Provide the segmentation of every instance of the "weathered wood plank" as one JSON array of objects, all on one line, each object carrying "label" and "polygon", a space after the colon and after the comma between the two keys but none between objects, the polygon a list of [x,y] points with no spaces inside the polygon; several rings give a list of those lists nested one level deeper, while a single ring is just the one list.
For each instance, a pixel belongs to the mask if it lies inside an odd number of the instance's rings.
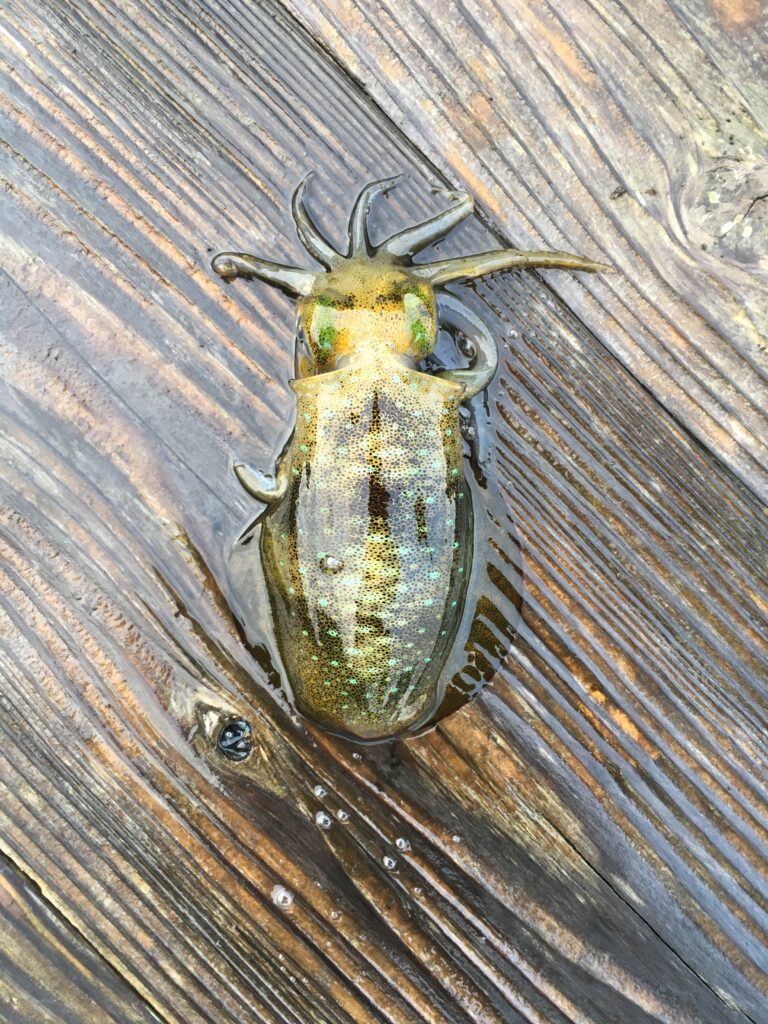
[{"label": "weathered wood plank", "polygon": [[599,0],[499,4],[491,0],[457,0],[441,5],[438,18],[429,2],[348,0],[335,4],[288,0],[287,6],[326,42],[398,125],[457,187],[462,183],[480,197],[484,214],[517,246],[561,248],[608,257],[621,274],[608,280],[557,279],[553,285],[573,310],[686,427],[712,449],[764,498],[768,494],[767,355],[768,319],[768,130],[765,69],[768,40],[761,2],[656,1],[639,4],[604,3]]},{"label": "weathered wood plank", "polygon": [[[328,225],[340,232],[355,182],[403,166],[414,179],[383,206],[382,230],[419,215],[435,172],[278,7],[95,3],[9,5],[3,15],[9,61],[3,88],[10,126],[0,168],[4,179],[2,307],[7,318],[2,381],[2,714],[0,845],[162,1019],[171,1021],[686,1022],[760,1021],[765,1000],[765,516],[756,498],[679,426],[536,277],[504,276],[468,295],[506,344],[502,382],[494,396],[495,456],[525,548],[527,599],[520,636],[493,690],[420,740],[363,753],[306,728],[282,711],[241,643],[225,603],[224,549],[253,510],[228,472],[232,454],[267,462],[289,407],[291,316],[288,301],[254,284],[223,289],[207,270],[207,249],[246,243],[278,257],[297,258],[285,193],[309,166],[318,166],[317,204]],[[233,713],[253,722],[255,754],[241,766],[227,765],[213,749],[218,726]],[[477,221],[456,242],[478,247],[494,240]],[[320,809],[351,816],[325,831],[314,823]],[[288,909],[271,899],[276,884],[295,894]]]},{"label": "weathered wood plank", "polygon": [[160,1019],[92,949],[41,896],[36,887],[5,858],[0,858],[0,1018],[7,1024],[48,1024],[52,1022],[106,1024],[113,1022],[132,1024],[156,1022]]}]

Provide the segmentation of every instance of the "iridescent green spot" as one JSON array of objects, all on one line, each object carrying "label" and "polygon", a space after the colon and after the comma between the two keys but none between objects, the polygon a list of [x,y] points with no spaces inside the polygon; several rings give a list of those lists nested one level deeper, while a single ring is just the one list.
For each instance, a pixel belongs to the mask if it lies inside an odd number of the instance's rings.
[{"label": "iridescent green spot", "polygon": [[311,422],[312,417],[310,413],[306,412],[303,414],[303,418],[306,423]]},{"label": "iridescent green spot", "polygon": [[389,690],[389,692],[395,694],[399,692],[399,691],[398,687],[391,687]]},{"label": "iridescent green spot", "polygon": [[458,474],[458,469],[456,468],[452,468],[450,472],[451,477],[452,476],[457,476]]},{"label": "iridescent green spot", "polygon": [[459,500],[464,498],[464,492],[459,492],[458,495]]},{"label": "iridescent green spot", "polygon": [[393,658],[391,658],[386,661],[389,666],[393,666],[397,664],[397,659]]},{"label": "iridescent green spot", "polygon": [[429,606],[433,605],[434,601],[432,598],[428,598],[423,601],[424,606]]},{"label": "iridescent green spot", "polygon": [[331,637],[338,637],[338,631],[334,629],[330,629],[328,630],[327,631],[327,635]]},{"label": "iridescent green spot", "polygon": [[320,329],[318,337],[318,347],[325,353],[330,352],[333,347],[337,332],[332,324],[326,323]]},{"label": "iridescent green spot", "polygon": [[338,667],[339,663],[337,660],[331,660],[329,664],[333,667]]},{"label": "iridescent green spot", "polygon": [[348,696],[348,691],[344,690],[341,690],[340,693],[343,696]]},{"label": "iridescent green spot", "polygon": [[358,680],[355,678],[349,678],[348,680],[348,684],[352,686],[358,685]]},{"label": "iridescent green spot", "polygon": [[457,600],[453,600],[451,603],[451,607],[453,607],[457,606]]},{"label": "iridescent green spot", "polygon": [[348,709],[349,708],[349,704],[347,703],[345,703],[341,705],[341,709],[344,710]]},{"label": "iridescent green spot", "polygon": [[432,659],[430,658],[432,657],[425,657],[424,660],[425,663],[430,663]]},{"label": "iridescent green spot", "polygon": [[305,576],[307,571],[305,567],[300,567],[298,570],[299,574],[303,576],[304,574]]},{"label": "iridescent green spot", "polygon": [[422,627],[418,629],[417,632],[419,635],[423,635],[425,632],[425,628]]},{"label": "iridescent green spot", "polygon": [[453,434],[453,429],[448,427],[445,431],[445,436],[450,438]]},{"label": "iridescent green spot", "polygon": [[318,604],[322,607],[326,607],[329,603],[327,598],[322,597],[318,599]]},{"label": "iridescent green spot", "polygon": [[332,684],[331,680],[324,680],[323,686],[330,687]]},{"label": "iridescent green spot", "polygon": [[428,578],[431,579],[437,579],[441,576],[440,572],[435,570],[428,573]]},{"label": "iridescent green spot", "polygon": [[302,629],[302,635],[306,637],[310,636],[308,630],[304,629]]},{"label": "iridescent green spot", "polygon": [[411,338],[413,343],[417,350],[423,353],[428,353],[431,347],[426,327],[423,320],[419,319],[412,322],[411,327]]},{"label": "iridescent green spot", "polygon": [[452,544],[453,549],[458,549],[460,546],[460,542],[456,541],[455,540]]},{"label": "iridescent green spot", "polygon": [[457,569],[457,573],[459,573],[460,574],[464,572],[464,568],[461,566],[460,565]]},{"label": "iridescent green spot", "polygon": [[309,452],[309,448],[306,444],[302,444],[299,446],[299,450],[304,453],[305,453]]},{"label": "iridescent green spot", "polygon": [[290,586],[286,589],[288,589],[288,593],[292,595],[296,592],[294,587],[292,586]]}]

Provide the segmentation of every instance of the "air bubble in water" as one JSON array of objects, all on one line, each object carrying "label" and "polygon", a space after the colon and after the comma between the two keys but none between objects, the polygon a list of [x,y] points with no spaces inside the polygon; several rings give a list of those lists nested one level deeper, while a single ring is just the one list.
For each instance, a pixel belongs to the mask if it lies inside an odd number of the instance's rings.
[{"label": "air bubble in water", "polygon": [[411,848],[411,844],[406,838],[400,837],[396,839],[395,844],[398,849],[402,851],[409,851]]},{"label": "air bubble in water", "polygon": [[323,798],[327,795],[327,791],[323,786],[318,784],[313,788],[313,792],[315,796],[319,799]]},{"label": "air bubble in water", "polygon": [[349,815],[346,811],[342,809],[338,809],[335,813],[337,820],[342,823],[345,823],[349,821]]},{"label": "air bubble in water", "polygon": [[354,752],[352,755],[353,760],[360,762],[363,759],[361,754],[358,752]]},{"label": "air bubble in water", "polygon": [[452,836],[452,842],[457,843],[457,844],[462,842],[462,836],[456,834]]},{"label": "air bubble in water", "polygon": [[391,871],[395,869],[397,865],[397,860],[389,855],[385,855],[382,860],[383,864],[386,869]]},{"label": "air bubble in water", "polygon": [[332,820],[326,812],[322,811],[318,811],[315,816],[316,825],[324,829],[330,829],[332,824]]},{"label": "air bubble in water", "polygon": [[294,900],[294,894],[281,885],[275,885],[272,890],[271,895],[272,900],[275,905],[285,909],[291,906]]}]

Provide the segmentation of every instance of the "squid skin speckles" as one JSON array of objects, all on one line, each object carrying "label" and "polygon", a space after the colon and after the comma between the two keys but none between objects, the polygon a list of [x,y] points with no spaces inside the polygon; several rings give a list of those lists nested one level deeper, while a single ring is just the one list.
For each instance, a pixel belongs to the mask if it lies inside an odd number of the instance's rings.
[{"label": "squid skin speckles", "polygon": [[[350,218],[348,255],[339,254],[319,232],[304,206],[305,179],[293,195],[293,215],[301,241],[326,270],[315,272],[273,263],[245,253],[225,252],[214,257],[213,268],[222,278],[258,277],[298,297],[299,325],[296,356],[296,419],[293,433],[271,476],[240,462],[234,468],[243,487],[266,506],[257,523],[260,561],[239,587],[262,587],[295,710],[330,731],[370,743],[410,733],[427,723],[439,707],[445,690],[445,663],[455,642],[473,568],[473,495],[465,479],[460,430],[460,404],[487,388],[497,368],[497,346],[484,323],[452,294],[437,291],[442,284],[512,267],[552,267],[596,272],[611,268],[570,253],[502,250],[431,263],[413,264],[412,256],[447,233],[473,211],[473,200],[465,194],[448,210],[373,247],[368,239],[367,216],[373,197],[394,185],[396,178],[371,183],[361,191]],[[422,373],[416,365],[435,349],[438,325],[461,332],[471,341],[472,359],[469,368]]]}]

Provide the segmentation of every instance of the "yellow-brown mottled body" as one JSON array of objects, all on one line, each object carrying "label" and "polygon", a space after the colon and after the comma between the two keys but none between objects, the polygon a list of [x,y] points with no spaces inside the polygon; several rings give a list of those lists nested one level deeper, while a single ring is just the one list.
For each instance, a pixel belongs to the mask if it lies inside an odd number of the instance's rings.
[{"label": "yellow-brown mottled body", "polygon": [[284,496],[264,517],[261,538],[262,558],[280,646],[298,709],[332,730],[369,738],[395,734],[426,720],[440,699],[440,671],[453,641],[471,565],[471,498],[463,476],[458,409],[463,387],[409,369],[386,353],[359,357],[339,371],[296,381],[297,425],[291,448],[291,478]]},{"label": "yellow-brown mottled body", "polygon": [[[441,320],[466,336],[472,366],[430,374],[417,371],[417,363],[433,352],[437,336],[436,286],[508,267],[551,266],[595,271],[609,269],[574,254],[502,250],[431,263],[413,264],[412,255],[446,234],[472,211],[472,199],[465,195],[451,208],[372,247],[365,222],[372,197],[395,183],[391,179],[364,188],[350,218],[350,253],[343,257],[318,231],[303,205],[304,182],[293,195],[293,215],[302,243],[328,271],[316,273],[267,261],[245,253],[220,253],[212,264],[222,277],[257,276],[300,297],[296,365],[297,426],[273,477],[238,462],[235,469],[246,490],[269,506],[259,522],[261,568],[272,615],[275,637],[296,708],[326,728],[365,740],[387,739],[419,728],[437,709],[447,685],[441,674],[461,622],[472,566],[473,532],[471,493],[464,478],[458,404],[487,388],[497,367],[497,349],[488,329],[455,295],[441,294]],[[238,586],[257,592],[256,565],[238,576]],[[249,592],[241,603],[252,609]]]}]

